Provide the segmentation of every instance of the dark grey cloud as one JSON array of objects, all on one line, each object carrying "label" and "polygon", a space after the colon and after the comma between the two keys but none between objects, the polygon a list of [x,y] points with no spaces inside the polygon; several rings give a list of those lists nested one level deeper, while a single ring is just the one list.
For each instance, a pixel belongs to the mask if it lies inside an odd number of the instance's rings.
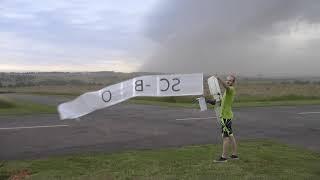
[{"label": "dark grey cloud", "polygon": [[178,72],[232,73],[247,75],[263,74],[268,75],[320,75],[318,68],[320,64],[320,25],[320,1],[314,0],[303,1],[297,0],[205,0],[198,1],[189,0],[166,0],[161,2],[148,17],[146,21],[145,35],[160,46],[141,69],[145,71]]}]

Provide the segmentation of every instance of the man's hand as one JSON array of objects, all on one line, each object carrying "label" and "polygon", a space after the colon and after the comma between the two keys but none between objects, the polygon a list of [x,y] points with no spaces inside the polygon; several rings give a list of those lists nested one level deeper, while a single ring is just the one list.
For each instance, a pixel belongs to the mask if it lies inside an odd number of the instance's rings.
[{"label": "man's hand", "polygon": [[206,99],[206,103],[213,105],[217,104],[216,103],[216,100],[212,100],[208,99],[207,101]]},{"label": "man's hand", "polygon": [[201,97],[194,99],[193,98],[192,103],[196,103],[199,102],[200,98]]}]

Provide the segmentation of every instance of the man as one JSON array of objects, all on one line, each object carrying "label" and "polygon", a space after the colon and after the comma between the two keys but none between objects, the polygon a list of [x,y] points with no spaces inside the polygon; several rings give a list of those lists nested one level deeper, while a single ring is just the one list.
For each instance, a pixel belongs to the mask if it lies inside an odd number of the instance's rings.
[{"label": "man", "polygon": [[[233,159],[240,159],[237,155],[237,144],[234,135],[232,131],[232,122],[233,116],[232,107],[233,101],[235,94],[234,84],[236,79],[234,75],[229,75],[224,83],[218,76],[217,78],[220,83],[225,89],[221,104],[220,115],[223,143],[223,149],[221,157],[214,161],[215,162],[227,162],[227,149],[229,144],[233,145],[232,146],[232,155],[228,158]],[[211,101],[207,101],[207,103],[216,103]]]}]

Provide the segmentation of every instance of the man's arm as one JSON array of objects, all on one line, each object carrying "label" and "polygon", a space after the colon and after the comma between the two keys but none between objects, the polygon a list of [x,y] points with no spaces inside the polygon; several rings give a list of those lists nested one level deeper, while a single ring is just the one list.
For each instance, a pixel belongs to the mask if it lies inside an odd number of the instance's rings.
[{"label": "man's arm", "polygon": [[229,86],[217,76],[218,81],[221,83],[226,90],[229,90]]}]

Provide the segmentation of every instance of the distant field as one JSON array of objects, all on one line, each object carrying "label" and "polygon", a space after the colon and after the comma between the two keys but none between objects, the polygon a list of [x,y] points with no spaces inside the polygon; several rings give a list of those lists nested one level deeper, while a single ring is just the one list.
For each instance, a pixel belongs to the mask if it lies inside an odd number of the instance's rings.
[{"label": "distant field", "polygon": [[[64,95],[77,96],[85,92],[98,90],[109,85],[134,77],[144,75],[148,75],[151,73],[128,73],[106,72],[97,72],[93,73],[21,73],[0,73],[0,93],[12,92],[40,94],[45,95]],[[258,105],[269,104],[319,104],[320,98],[320,83],[319,78],[297,78],[285,79],[275,78],[271,79],[265,78],[240,78],[236,85],[237,96],[235,100],[236,104],[253,105],[256,101]],[[193,95],[189,97],[167,97],[159,98],[143,97],[135,98],[132,102],[146,103],[153,102],[159,102],[160,104],[169,103],[183,104],[192,102],[195,98]],[[207,83],[204,81],[205,93],[206,98],[210,98]]]},{"label": "distant field", "polygon": [[[320,99],[315,99],[317,100],[291,100],[271,101],[257,101],[239,102],[235,102],[233,106],[233,107],[237,108],[242,107],[256,107],[275,106],[290,106],[309,105],[319,105],[320,103]],[[172,107],[191,108],[200,108],[198,104],[199,103],[189,103],[191,102],[186,103],[176,102],[177,103],[149,100],[133,99],[128,101],[130,103],[140,104],[151,105],[155,105],[168,107]],[[208,108],[213,108],[213,106],[208,104]]]},{"label": "distant field", "polygon": [[21,115],[30,114],[49,113],[55,113],[56,111],[56,107],[52,106],[36,104],[36,103],[21,101],[18,102],[18,101],[11,99],[5,98],[1,96],[0,97],[0,116],[5,115]]},{"label": "distant field", "polygon": [[237,96],[238,94],[239,98],[254,97],[266,98],[275,97],[289,96],[310,97],[320,97],[320,85],[318,84],[276,84],[272,83],[264,84],[254,84],[242,83],[237,86]]},{"label": "distant field", "polygon": [[306,179],[315,180],[320,179],[320,154],[318,153],[273,142],[269,141],[245,141],[239,143],[240,147],[239,150],[240,160],[230,161],[226,163],[219,164],[213,163],[213,159],[217,158],[220,153],[220,145],[205,145],[193,146],[155,150],[133,151],[110,154],[96,153],[55,157],[43,159],[13,161],[3,162],[0,165],[0,179],[28,177],[26,179],[43,180],[41,179],[51,180],[56,179],[67,180],[72,179],[77,180],[116,179],[188,179],[192,180],[197,179],[265,179],[286,179],[295,180]]},{"label": "distant field", "polygon": [[[237,100],[260,100],[273,98],[278,97],[287,97],[290,99],[308,99],[320,98],[320,84],[275,84],[271,83],[265,84],[254,84],[242,83],[236,85],[237,95]],[[85,92],[92,91],[96,91],[106,86],[102,85],[67,85],[59,86],[42,86],[20,87],[4,87],[0,88],[0,92],[16,92],[29,93],[48,94],[52,94],[79,95]],[[208,90],[209,89],[205,89],[205,94],[209,96]],[[178,100],[182,98],[177,98]]]},{"label": "distant field", "polygon": [[60,85],[62,86],[57,85],[53,86],[49,85],[47,86],[39,86],[19,87],[14,87],[0,88],[0,92],[4,93],[7,92],[27,93],[42,94],[47,95],[45,94],[52,95],[79,95],[85,92],[98,90],[104,87],[105,86],[99,85]]}]

